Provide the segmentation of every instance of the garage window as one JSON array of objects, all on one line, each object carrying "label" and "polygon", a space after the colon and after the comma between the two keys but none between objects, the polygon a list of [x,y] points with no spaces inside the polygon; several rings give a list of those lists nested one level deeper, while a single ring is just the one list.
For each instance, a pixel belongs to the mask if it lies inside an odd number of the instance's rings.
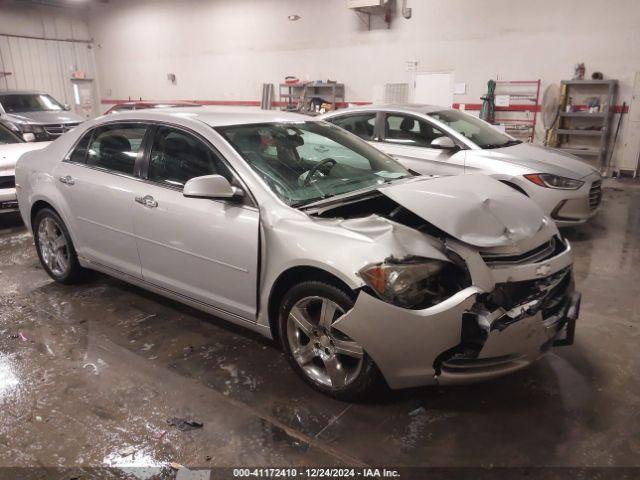
[{"label": "garage window", "polygon": [[112,171],[133,175],[134,171],[135,162],[143,140],[146,129],[146,127],[138,124],[113,124],[97,128],[94,132],[93,138],[87,153],[87,165],[103,168]]},{"label": "garage window", "polygon": [[371,140],[374,135],[376,112],[363,114],[343,116],[337,118],[329,119],[328,121],[350,132],[355,134],[361,138],[367,140]]},{"label": "garage window", "polygon": [[168,127],[159,127],[155,135],[150,155],[148,174],[148,179],[169,186],[182,188],[187,181],[196,177],[216,174],[221,175],[231,182],[233,179],[231,173],[224,163],[210,147],[195,137],[183,131]]}]

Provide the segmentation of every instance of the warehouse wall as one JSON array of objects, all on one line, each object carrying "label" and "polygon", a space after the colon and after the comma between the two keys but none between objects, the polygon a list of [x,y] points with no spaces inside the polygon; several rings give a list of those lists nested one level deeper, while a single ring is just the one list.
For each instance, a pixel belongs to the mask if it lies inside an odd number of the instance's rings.
[{"label": "warehouse wall", "polygon": [[[179,2],[156,0],[123,1],[112,0],[109,4],[92,8],[89,20],[91,33],[95,37],[103,99],[147,98],[154,99],[259,100],[262,82],[278,83],[289,73],[304,79],[336,79],[347,84],[347,101],[371,101],[374,96],[374,86],[389,82],[412,82],[414,72],[407,71],[406,62],[416,60],[420,71],[453,70],[456,81],[467,83],[467,94],[455,96],[454,102],[479,103],[488,79],[525,80],[542,78],[544,86],[571,77],[575,62],[585,61],[588,75],[595,69],[621,81],[619,103],[629,100],[634,72],[640,69],[640,30],[636,21],[640,16],[640,3],[636,0],[617,0],[613,9],[596,0],[537,0],[533,2],[515,2],[511,0],[408,0],[414,17],[407,21],[397,13],[389,30],[380,20],[374,21],[374,28],[369,32],[364,19],[346,8],[346,0],[183,0]],[[167,73],[176,73],[176,85],[167,81]],[[301,19],[294,22],[286,20],[289,14],[299,14]]]},{"label": "warehouse wall", "polygon": [[11,72],[11,75],[0,75],[0,89],[34,89],[48,92],[63,103],[73,104],[73,93],[70,79],[73,71],[84,70],[89,78],[95,78],[95,61],[87,23],[84,17],[85,11],[66,8],[37,8],[18,6],[12,2],[0,3],[0,72]]}]

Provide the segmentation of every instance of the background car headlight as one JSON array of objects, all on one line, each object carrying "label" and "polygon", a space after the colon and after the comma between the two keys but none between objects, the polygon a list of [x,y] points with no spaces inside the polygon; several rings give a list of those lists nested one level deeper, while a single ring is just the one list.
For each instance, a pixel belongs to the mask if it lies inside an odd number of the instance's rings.
[{"label": "background car headlight", "polygon": [[415,258],[410,260],[396,263],[392,261],[367,266],[359,271],[359,275],[364,281],[382,300],[404,308],[424,308],[436,304],[460,290],[464,286],[460,283],[464,276],[459,267],[449,262],[431,259]]},{"label": "background car headlight", "polygon": [[17,124],[20,129],[22,133],[29,133],[40,134],[44,132],[44,128],[42,126],[38,125],[34,125],[26,123],[21,123],[23,124]]},{"label": "background car headlight", "polygon": [[542,174],[528,174],[523,176],[537,185],[548,188],[570,190],[575,190],[581,187],[585,183],[582,181],[556,175],[540,173]]}]

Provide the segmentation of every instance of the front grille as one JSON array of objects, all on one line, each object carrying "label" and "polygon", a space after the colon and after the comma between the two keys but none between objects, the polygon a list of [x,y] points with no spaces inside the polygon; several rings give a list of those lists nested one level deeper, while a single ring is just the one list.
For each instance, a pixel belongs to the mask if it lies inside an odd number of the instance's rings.
[{"label": "front grille", "polygon": [[593,182],[590,188],[589,195],[589,205],[591,211],[595,210],[601,203],[602,197],[601,181],[598,180]]},{"label": "front grille", "polygon": [[508,310],[531,301],[556,296],[559,292],[562,296],[571,281],[570,266],[545,278],[497,284],[493,292],[484,295],[482,299],[483,303],[491,310],[501,307]]},{"label": "front grille", "polygon": [[16,188],[15,187],[15,177],[13,176],[0,176],[0,189]]},{"label": "front grille", "polygon": [[488,252],[481,252],[480,254],[487,265],[491,267],[496,266],[516,265],[528,263],[536,263],[553,257],[559,254],[567,248],[564,242],[558,237],[554,237],[549,241],[531,250],[521,254],[511,255],[499,254]]},{"label": "front grille", "polygon": [[48,135],[53,137],[57,137],[77,126],[80,123],[67,123],[65,124],[53,124],[43,125],[44,130]]}]

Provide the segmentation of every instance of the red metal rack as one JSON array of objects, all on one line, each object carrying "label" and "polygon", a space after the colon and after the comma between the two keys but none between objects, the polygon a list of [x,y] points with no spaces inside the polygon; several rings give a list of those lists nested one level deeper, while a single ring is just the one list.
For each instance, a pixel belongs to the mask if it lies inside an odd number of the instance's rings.
[{"label": "red metal rack", "polygon": [[495,95],[509,95],[509,106],[496,106],[496,124],[504,125],[507,133],[519,138],[532,142],[535,137],[535,127],[537,119],[537,115],[540,110],[539,100],[541,84],[541,80],[518,80],[510,81],[500,80],[496,81],[496,86]]}]

